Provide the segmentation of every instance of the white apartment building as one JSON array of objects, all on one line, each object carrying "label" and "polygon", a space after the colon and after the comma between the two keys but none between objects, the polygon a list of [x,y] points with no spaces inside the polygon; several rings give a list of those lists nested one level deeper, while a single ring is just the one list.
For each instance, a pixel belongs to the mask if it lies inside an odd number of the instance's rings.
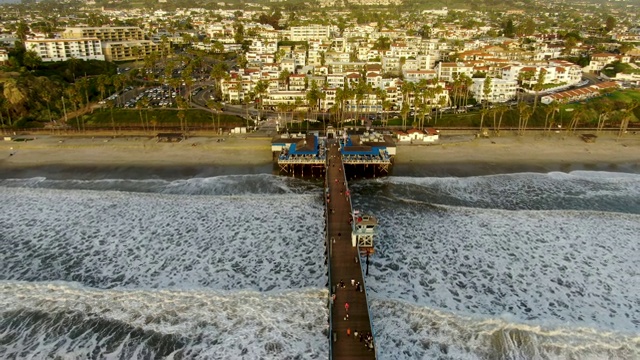
[{"label": "white apartment building", "polygon": [[395,74],[399,73],[400,69],[400,58],[396,57],[389,56],[385,56],[381,58],[382,62],[382,68],[384,73],[395,73]]},{"label": "white apartment building", "polygon": [[25,46],[27,50],[34,51],[39,55],[43,62],[65,61],[73,58],[87,60],[105,60],[102,49],[100,40],[96,38],[86,38],[82,39],[52,39],[30,40],[25,40]]},{"label": "white apartment building", "polygon": [[6,50],[2,49],[0,49],[0,64],[5,63],[9,60],[8,52]]},{"label": "white apartment building", "polygon": [[539,75],[543,69],[545,73],[544,78],[544,84],[572,85],[580,82],[582,78],[582,68],[578,65],[566,61],[558,60],[554,60],[548,62],[529,65],[517,64],[513,64],[502,69],[501,79],[518,81],[523,73],[533,74],[529,80],[523,80],[524,83],[531,85],[535,84]]},{"label": "white apartment building", "polygon": [[331,32],[331,26],[313,25],[309,25],[307,26],[293,26],[289,31],[289,40],[294,41],[316,40],[320,40],[329,39]]},{"label": "white apartment building", "polygon": [[306,91],[276,91],[267,94],[263,99],[264,106],[268,106],[274,108],[272,109],[277,109],[278,105],[294,105],[298,99],[300,101],[306,106]]},{"label": "white apartment building", "polygon": [[105,41],[116,41],[139,40],[145,40],[143,30],[135,26],[124,26],[122,27],[67,27],[62,33],[62,38],[68,39],[87,38],[97,38],[104,42]]},{"label": "white apartment building", "polygon": [[320,108],[324,111],[328,111],[336,102],[336,96],[337,88],[332,87],[330,88],[325,88],[322,90],[325,95],[324,97],[325,98],[320,100]]},{"label": "white apartment building", "polygon": [[463,74],[470,78],[472,77],[474,71],[473,69],[473,65],[469,65],[462,62],[442,62],[437,65],[435,69],[437,73],[437,77],[442,80],[448,82],[452,82],[455,76]]},{"label": "white apartment building", "polygon": [[516,80],[508,80],[495,78],[491,78],[491,85],[490,87],[491,91],[488,96],[484,94],[484,86],[486,79],[484,78],[473,78],[473,83],[470,90],[477,102],[486,101],[493,103],[500,103],[509,101],[516,98],[518,83]]},{"label": "white apartment building", "polygon": [[616,61],[619,61],[623,63],[627,63],[630,61],[630,57],[622,55],[618,55],[610,53],[600,53],[596,54],[592,54],[589,66],[585,67],[585,71],[600,72],[607,65],[612,63]]},{"label": "white apartment building", "polygon": [[436,78],[437,74],[435,70],[404,70],[403,72],[405,81],[416,83],[422,80],[428,80]]},{"label": "white apartment building", "polygon": [[327,86],[331,88],[342,88],[344,87],[345,79],[345,75],[341,73],[335,73],[327,75],[326,79],[327,83]]},{"label": "white apartment building", "polygon": [[277,41],[258,39],[252,39],[252,42],[249,48],[250,51],[256,53],[273,53],[277,52]]}]

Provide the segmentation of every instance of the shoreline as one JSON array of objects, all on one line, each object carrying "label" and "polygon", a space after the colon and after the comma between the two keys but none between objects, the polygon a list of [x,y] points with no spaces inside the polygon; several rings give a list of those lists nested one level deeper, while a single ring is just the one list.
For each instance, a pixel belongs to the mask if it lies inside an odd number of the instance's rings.
[{"label": "shoreline", "polygon": [[[51,135],[39,137],[27,142],[0,141],[0,178],[46,177],[63,179],[80,175],[84,178],[153,178],[180,179],[184,178],[267,173],[272,174],[276,168],[272,162],[271,139],[266,137],[227,137],[223,142],[216,138],[194,137],[179,143],[156,142],[155,138],[141,137],[103,138],[79,137],[64,137]],[[566,172],[582,170],[640,173],[640,136],[629,134],[619,140],[613,136],[600,136],[595,143],[585,143],[577,135],[553,134],[549,137],[533,136],[506,136],[481,139],[458,135],[444,136],[440,143],[431,145],[419,145],[399,144],[391,176],[472,176],[524,172],[546,173],[555,171]]]}]

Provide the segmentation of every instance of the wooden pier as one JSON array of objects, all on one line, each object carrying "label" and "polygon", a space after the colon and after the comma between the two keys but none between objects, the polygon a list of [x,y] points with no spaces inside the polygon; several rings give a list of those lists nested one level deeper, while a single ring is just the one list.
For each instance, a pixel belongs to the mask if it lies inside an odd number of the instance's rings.
[{"label": "wooden pier", "polygon": [[[330,359],[376,359],[375,341],[371,338],[372,345],[368,347],[366,339],[360,340],[362,334],[364,339],[368,334],[373,334],[368,308],[365,284],[360,263],[359,249],[352,240],[352,228],[353,214],[343,162],[338,141],[334,139],[329,139],[327,147],[326,189],[325,200],[327,207],[327,240],[329,275],[329,285],[332,297],[330,301],[331,349]],[[360,284],[360,292],[351,282]],[[348,312],[344,306],[348,302]],[[342,280],[344,287],[339,286]]]}]

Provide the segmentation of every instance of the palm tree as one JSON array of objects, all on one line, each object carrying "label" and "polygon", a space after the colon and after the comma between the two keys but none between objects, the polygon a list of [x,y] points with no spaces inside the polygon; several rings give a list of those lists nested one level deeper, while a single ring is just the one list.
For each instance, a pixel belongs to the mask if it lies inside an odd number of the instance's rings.
[{"label": "palm tree", "polygon": [[470,92],[471,86],[473,82],[472,78],[463,73],[462,75],[461,73],[460,79],[465,90],[464,101],[464,106],[468,105],[468,100],[470,96]]},{"label": "palm tree", "polygon": [[263,80],[259,80],[256,84],[254,88],[254,93],[258,96],[259,100],[258,115],[258,119],[260,119],[262,115],[263,107],[263,97],[267,92],[269,85],[267,81]]},{"label": "palm tree", "polygon": [[[185,110],[189,108],[189,102],[182,96],[177,94],[176,99],[177,104],[178,110],[179,108],[178,115],[180,120],[181,130],[184,134],[185,138],[187,138],[188,130],[189,132],[187,118],[185,112]],[[182,114],[182,116],[179,115]]]},{"label": "palm tree", "polygon": [[538,101],[539,93],[543,88],[544,86],[544,82],[546,71],[543,67],[539,72],[537,78],[535,86],[534,84],[535,95],[534,99],[533,112],[535,112],[537,105]]},{"label": "palm tree", "polygon": [[78,90],[80,89],[75,84],[73,85],[68,87],[65,91],[66,94],[69,101],[70,101],[74,111],[74,114],[76,119],[77,131],[81,131],[80,121],[78,111],[78,104],[77,100],[79,95]]},{"label": "palm tree", "polygon": [[403,130],[406,130],[406,127],[407,117],[410,111],[410,107],[408,103],[407,102],[403,102],[400,113],[402,118],[402,122]]},{"label": "palm tree", "polygon": [[586,116],[586,112],[584,108],[583,107],[579,107],[572,112],[572,116],[571,121],[567,130],[569,132],[573,134],[576,130],[580,121],[584,120]]},{"label": "palm tree", "polygon": [[523,136],[525,131],[526,130],[528,121],[532,114],[532,111],[530,107],[527,103],[523,102],[522,102],[518,104],[519,122],[518,128],[518,132],[520,136]]},{"label": "palm tree", "polygon": [[503,104],[502,104],[497,107],[496,108],[496,112],[500,114],[498,122],[497,127],[495,127],[495,132],[499,137],[500,131],[500,130],[504,114],[509,110],[509,107]]},{"label": "palm tree", "polygon": [[102,74],[97,77],[97,87],[100,92],[100,101],[104,100],[107,88],[107,87],[110,83],[110,78],[108,75]]},{"label": "palm tree", "polygon": [[640,102],[636,101],[638,100],[633,100],[625,110],[623,110],[621,122],[619,131],[618,136],[618,140],[625,132],[626,134],[627,130],[629,122],[634,115],[633,110],[640,106]]},{"label": "palm tree", "polygon": [[214,115],[217,114],[218,121],[218,125],[217,128],[221,127],[220,126],[220,116],[221,104],[220,104],[212,99],[209,99],[206,104],[209,109],[211,110],[212,116],[212,127],[215,132],[216,126]]},{"label": "palm tree", "polygon": [[111,122],[114,134],[114,138],[117,135],[115,123],[113,114],[113,110],[115,106],[115,102],[112,100],[108,100],[106,104],[107,104],[107,106],[110,110],[110,114]]},{"label": "palm tree", "polygon": [[608,118],[613,108],[613,104],[610,100],[606,99],[602,99],[595,104],[595,109],[599,114],[598,116],[597,133],[601,132],[604,126],[605,122]]},{"label": "palm tree", "polygon": [[547,127],[550,132],[551,126],[551,122],[549,122],[549,118],[551,115],[551,121],[553,121],[553,115],[557,112],[559,108],[559,104],[555,101],[552,102],[545,107],[545,121],[543,131],[547,131]]}]

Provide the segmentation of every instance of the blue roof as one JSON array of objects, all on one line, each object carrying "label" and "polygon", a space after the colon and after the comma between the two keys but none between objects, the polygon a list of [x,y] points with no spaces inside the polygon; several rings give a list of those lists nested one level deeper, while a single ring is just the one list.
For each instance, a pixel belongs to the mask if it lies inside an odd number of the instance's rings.
[{"label": "blue roof", "polygon": [[318,137],[314,135],[314,144],[312,149],[310,150],[297,150],[297,144],[295,143],[291,144],[290,148],[289,149],[289,154],[292,155],[317,155],[318,153]]}]

